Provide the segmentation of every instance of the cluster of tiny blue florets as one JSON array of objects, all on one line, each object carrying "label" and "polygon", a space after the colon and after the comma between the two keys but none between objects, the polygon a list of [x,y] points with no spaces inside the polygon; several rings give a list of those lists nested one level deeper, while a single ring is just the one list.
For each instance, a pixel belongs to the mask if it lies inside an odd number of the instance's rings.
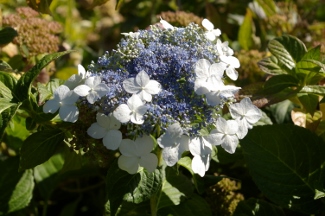
[{"label": "cluster of tiny blue florets", "polygon": [[164,131],[168,125],[177,121],[181,124],[183,129],[191,135],[195,135],[200,128],[212,120],[216,108],[212,108],[206,104],[202,96],[195,94],[194,87],[195,75],[193,71],[194,65],[199,59],[207,59],[212,62],[216,62],[218,58],[217,52],[214,48],[214,43],[205,38],[203,30],[195,24],[191,24],[183,28],[166,29],[168,30],[161,29],[156,26],[152,26],[150,30],[140,30],[138,35],[134,37],[127,36],[119,43],[118,48],[111,53],[107,53],[98,60],[98,62],[90,65],[89,70],[92,74],[101,76],[110,89],[106,96],[100,102],[100,108],[107,113],[111,113],[119,104],[126,103],[131,94],[127,93],[123,88],[123,81],[128,78],[135,77],[140,71],[144,70],[149,76],[151,80],[155,80],[161,84],[163,90],[158,95],[154,95],[151,102],[146,103],[148,110],[144,117],[144,122],[140,127],[143,132],[150,133],[158,125]]}]

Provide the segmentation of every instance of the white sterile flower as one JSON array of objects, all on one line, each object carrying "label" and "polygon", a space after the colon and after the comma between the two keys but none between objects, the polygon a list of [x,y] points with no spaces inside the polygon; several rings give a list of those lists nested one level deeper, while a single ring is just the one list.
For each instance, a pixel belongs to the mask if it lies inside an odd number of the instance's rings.
[{"label": "white sterile flower", "polygon": [[131,37],[132,38],[139,38],[137,37],[141,34],[138,32],[130,32],[128,33],[121,33],[122,35]]},{"label": "white sterile flower", "polygon": [[80,97],[76,94],[66,86],[64,85],[60,85],[54,92],[54,98],[46,102],[43,107],[43,112],[46,113],[55,113],[59,108],[59,115],[61,119],[62,120],[68,122],[76,122],[78,119],[79,111],[75,104],[76,102],[79,98]]},{"label": "white sterile flower", "polygon": [[216,106],[220,105],[223,101],[228,99],[234,97],[234,94],[240,89],[242,88],[230,85],[225,85],[223,84],[218,86],[218,89],[214,90],[216,91],[211,91],[205,94],[206,96],[206,101],[208,105],[212,106]]},{"label": "white sterile flower", "polygon": [[160,136],[157,140],[158,145],[162,148],[163,148],[162,155],[164,160],[168,166],[172,166],[176,164],[178,162],[182,155],[182,153],[189,150],[189,137],[183,134],[183,130],[178,122],[169,126],[164,134]]},{"label": "white sterile flower", "polygon": [[69,87],[72,90],[79,85],[83,83],[84,80],[90,76],[90,73],[88,72],[86,72],[85,68],[81,65],[79,63],[78,68],[78,74],[74,74],[63,84]]},{"label": "white sterile flower", "polygon": [[103,138],[103,142],[104,146],[108,149],[115,150],[119,147],[122,140],[122,134],[118,129],[120,128],[121,124],[112,114],[106,115],[102,113],[97,113],[96,118],[97,122],[92,124],[88,129],[87,132],[88,135],[96,139],[100,139]]},{"label": "white sterile flower", "polygon": [[212,145],[206,140],[202,137],[198,137],[191,140],[189,145],[189,149],[191,153],[194,157],[193,157],[191,166],[193,171],[193,172],[199,174],[202,178],[205,174],[205,173],[209,168],[211,156],[212,149]]},{"label": "white sterile flower", "polygon": [[239,125],[239,129],[237,133],[237,136],[241,139],[245,137],[248,132],[248,129],[251,129],[256,122],[262,117],[262,113],[260,109],[259,109],[254,105],[252,103],[250,99],[251,98],[244,98],[238,103],[231,104],[229,107],[229,110],[232,117],[233,118],[237,121]]},{"label": "white sterile flower", "polygon": [[74,90],[74,92],[80,96],[87,96],[87,99],[90,104],[94,104],[96,100],[97,100],[105,95],[109,91],[109,87],[106,84],[102,83],[101,82],[101,77],[97,76],[93,76],[95,77],[90,77],[85,80],[85,84],[77,86]]},{"label": "white sterile flower", "polygon": [[126,123],[131,120],[131,122],[135,123],[136,124],[141,124],[144,122],[143,117],[148,108],[138,95],[134,94],[128,99],[127,104],[122,104],[117,107],[114,111],[113,113],[114,117],[120,121],[122,123]]},{"label": "white sterile flower", "polygon": [[120,145],[119,149],[122,155],[118,158],[118,164],[119,168],[126,171],[130,174],[136,174],[140,166],[146,168],[149,172],[153,172],[156,168],[158,164],[158,160],[156,155],[151,152],[154,146],[154,143],[151,137],[147,136],[142,136],[144,137],[138,138],[134,141],[129,139],[123,139]]},{"label": "white sterile flower", "polygon": [[164,29],[174,29],[174,28],[171,24],[164,20],[160,17],[160,22],[162,25]]},{"label": "white sterile flower", "polygon": [[124,88],[128,93],[135,94],[139,95],[141,99],[146,101],[149,102],[152,100],[152,95],[158,94],[161,90],[161,86],[157,81],[153,80],[151,80],[146,72],[142,70],[142,71],[137,74],[135,78],[130,78],[123,81],[123,86]]},{"label": "white sterile flower", "polygon": [[206,38],[209,40],[214,41],[215,39],[221,35],[221,31],[218,29],[214,29],[214,25],[207,19],[203,19],[202,24],[202,25],[207,31],[205,33]]},{"label": "white sterile flower", "polygon": [[234,153],[239,142],[238,138],[236,134],[238,130],[238,125],[237,121],[233,120],[225,120],[224,118],[220,117],[219,117],[216,122],[216,129],[213,129],[210,133],[206,138],[211,144],[216,145],[220,145],[229,153]]},{"label": "white sterile flower", "polygon": [[226,68],[226,64],[222,63],[215,63],[211,65],[209,61],[205,59],[201,59],[196,62],[194,70],[196,77],[194,88],[196,94],[201,95],[206,93],[210,91],[217,90],[217,88],[221,85],[223,85],[222,77]]},{"label": "white sterile flower", "polygon": [[219,56],[224,55],[228,56],[232,56],[234,53],[234,52],[229,46],[229,45],[228,41],[223,42],[222,43],[220,39],[217,39],[216,48],[218,52]]},{"label": "white sterile flower", "polygon": [[236,57],[232,56],[221,55],[219,57],[221,61],[227,64],[226,71],[227,76],[231,79],[233,80],[237,80],[238,76],[238,72],[234,69],[240,67],[240,63],[238,59]]}]

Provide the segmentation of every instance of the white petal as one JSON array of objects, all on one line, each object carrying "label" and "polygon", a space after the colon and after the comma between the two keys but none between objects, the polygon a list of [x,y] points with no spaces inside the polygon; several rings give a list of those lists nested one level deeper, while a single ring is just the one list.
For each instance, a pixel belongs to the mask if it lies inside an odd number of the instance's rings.
[{"label": "white petal", "polygon": [[64,105],[75,105],[76,101],[79,99],[79,95],[78,95],[73,91],[72,90],[70,91],[64,95],[64,96],[61,101],[61,106]]},{"label": "white petal", "polygon": [[112,129],[119,129],[121,127],[121,123],[114,117],[112,113],[111,113],[108,115],[109,119],[109,127],[107,128]]},{"label": "white petal", "polygon": [[100,98],[106,95],[109,90],[109,88],[106,84],[102,83],[101,83],[97,85],[96,85],[94,89],[94,92],[95,90]]},{"label": "white petal", "polygon": [[143,90],[138,94],[142,100],[149,102],[153,99],[152,98],[151,94],[150,94],[144,90]]},{"label": "white petal", "polygon": [[138,85],[142,87],[145,87],[148,83],[150,79],[148,75],[145,71],[141,70],[143,71],[141,71],[136,75],[135,80]]},{"label": "white petal", "polygon": [[194,158],[192,160],[191,167],[194,173],[195,173],[201,176],[202,178],[205,174],[206,170],[206,165],[200,156],[194,156]]},{"label": "white petal", "polygon": [[198,60],[195,64],[195,70],[194,68],[195,73],[198,78],[207,78],[209,75],[209,69],[210,65],[211,65],[209,61],[205,59],[202,59]]},{"label": "white petal", "polygon": [[134,142],[136,147],[136,152],[134,153],[138,156],[141,156],[147,154],[151,152],[154,146],[154,143],[151,137],[149,136],[138,137]]},{"label": "white petal", "polygon": [[211,85],[210,87],[210,83],[207,82],[203,79],[196,79],[194,85],[194,90],[197,95],[202,95],[208,93],[212,87]]},{"label": "white petal", "polygon": [[58,98],[59,101],[60,99],[60,102],[63,98],[67,97],[66,96],[70,91],[70,90],[67,86],[63,85],[59,86],[54,92],[54,98]]},{"label": "white petal", "polygon": [[211,32],[205,32],[205,36],[208,40],[213,41],[217,38],[216,37],[213,33],[214,32],[209,31]]},{"label": "white petal", "polygon": [[106,129],[109,129],[109,122],[110,120],[108,116],[102,113],[97,113],[96,116],[96,120],[98,124],[102,127]]},{"label": "white petal", "polygon": [[126,92],[133,94],[139,93],[142,89],[141,86],[137,85],[136,80],[135,82],[135,78],[130,78],[123,81],[123,88],[124,88]]},{"label": "white petal", "polygon": [[134,94],[135,95],[133,95],[128,99],[127,104],[131,111],[132,109],[132,111],[136,110],[136,108],[144,105],[145,104],[141,99],[139,96]]},{"label": "white petal", "polygon": [[70,106],[62,106],[59,111],[59,115],[62,120],[68,122],[73,122],[73,123],[77,121],[78,119],[79,111],[77,107],[72,105],[68,105]]},{"label": "white petal", "polygon": [[122,123],[124,123],[128,122],[131,118],[130,113],[131,115],[131,111],[129,107],[125,104],[123,104],[119,105],[114,111],[113,114],[116,119]]},{"label": "white petal", "polygon": [[83,78],[79,75],[77,74],[73,74],[69,79],[64,82],[64,85],[68,87],[71,91],[72,90],[81,83]]},{"label": "white petal", "polygon": [[119,149],[122,155],[124,155],[130,157],[138,157],[135,152],[136,152],[136,146],[133,140],[127,139],[123,139],[120,144]]},{"label": "white petal", "polygon": [[130,174],[136,174],[139,168],[139,159],[135,157],[129,157],[122,155],[121,155],[118,160],[118,164],[119,168],[126,171]]},{"label": "white petal", "polygon": [[48,100],[43,106],[43,112],[46,113],[54,113],[60,108],[60,104],[58,100],[54,98],[55,99]]},{"label": "white petal", "polygon": [[89,86],[85,85],[80,85],[76,87],[75,87],[73,91],[78,95],[83,97],[88,95],[91,89]]},{"label": "white petal", "polygon": [[208,92],[206,95],[207,103],[208,105],[213,106],[217,106],[221,104],[221,98],[219,92]]},{"label": "white petal", "polygon": [[234,68],[230,68],[230,67],[226,69],[226,73],[228,77],[232,80],[234,80],[234,81],[238,79],[238,73]]},{"label": "white petal", "polygon": [[188,136],[184,135],[182,135],[180,140],[179,149],[179,153],[181,156],[183,152],[188,151],[189,151],[189,147],[190,139]]},{"label": "white petal", "polygon": [[227,64],[226,64],[222,62],[217,62],[219,63],[215,63],[210,66],[209,70],[209,74],[211,75],[213,74],[220,78],[222,78],[224,74],[224,70],[227,68]]},{"label": "white petal", "polygon": [[86,74],[86,71],[84,67],[80,64],[78,64],[78,74],[83,78],[85,78]]},{"label": "white petal", "polygon": [[146,85],[145,87],[145,91],[153,95],[156,94],[157,94],[161,91],[161,87],[160,83],[154,80],[150,80]]},{"label": "white petal", "polygon": [[237,137],[238,136],[227,136],[227,137],[221,145],[225,150],[226,151],[229,153],[233,154],[235,151],[239,141]]},{"label": "white petal", "polygon": [[214,29],[214,25],[207,19],[203,19],[202,22],[202,26],[209,31]]},{"label": "white petal", "polygon": [[164,148],[162,152],[162,156],[164,160],[168,166],[172,166],[176,164],[180,158],[182,156],[180,155],[179,154],[178,147],[167,147],[165,148]]},{"label": "white petal", "polygon": [[238,128],[238,132],[237,130],[236,134],[239,139],[242,139],[247,135],[248,131],[248,125],[245,119],[241,119],[240,118],[236,119],[237,122],[239,127]]},{"label": "white petal", "polygon": [[221,30],[219,29],[213,29],[212,32],[215,36],[219,37],[221,34]]},{"label": "white petal", "polygon": [[161,19],[160,22],[162,25],[164,29],[174,29],[174,27],[169,23],[161,18],[159,19]]},{"label": "white petal", "polygon": [[87,134],[92,137],[96,139],[99,139],[103,138],[106,134],[107,133],[106,129],[102,127],[96,122],[97,123],[93,123],[87,130]]},{"label": "white petal", "polygon": [[86,98],[87,98],[87,100],[90,104],[94,104],[97,100],[98,98],[99,100],[99,96],[96,91],[90,91]]},{"label": "white petal", "polygon": [[157,141],[158,145],[162,148],[171,147],[171,146],[175,146],[181,142],[181,138],[183,134],[183,131],[179,123],[177,122],[170,125],[169,125],[165,133],[158,138]]},{"label": "white petal", "polygon": [[190,141],[189,148],[190,151],[193,156],[198,155],[206,155],[211,153],[212,151],[212,147],[210,143],[205,141],[202,137],[196,137]]},{"label": "white petal", "polygon": [[141,157],[139,161],[139,165],[145,168],[150,172],[153,172],[156,168],[158,164],[158,159],[156,155],[152,153],[149,153]]},{"label": "white petal", "polygon": [[104,145],[107,149],[114,150],[118,149],[122,140],[122,133],[120,131],[116,130],[109,130],[103,138],[103,143]]}]

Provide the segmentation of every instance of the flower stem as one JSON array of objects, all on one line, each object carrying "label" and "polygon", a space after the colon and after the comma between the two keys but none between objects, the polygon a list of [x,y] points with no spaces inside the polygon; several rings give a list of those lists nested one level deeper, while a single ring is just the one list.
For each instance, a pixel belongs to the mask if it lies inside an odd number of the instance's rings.
[{"label": "flower stem", "polygon": [[155,193],[152,197],[151,195],[150,202],[151,216],[157,216],[157,197]]}]

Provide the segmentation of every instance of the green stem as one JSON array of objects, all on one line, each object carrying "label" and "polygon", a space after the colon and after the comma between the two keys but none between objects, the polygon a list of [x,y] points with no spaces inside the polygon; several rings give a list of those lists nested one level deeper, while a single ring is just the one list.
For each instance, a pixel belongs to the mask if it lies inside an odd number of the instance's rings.
[{"label": "green stem", "polygon": [[155,193],[152,197],[151,195],[150,202],[151,216],[157,216],[157,197]]}]

